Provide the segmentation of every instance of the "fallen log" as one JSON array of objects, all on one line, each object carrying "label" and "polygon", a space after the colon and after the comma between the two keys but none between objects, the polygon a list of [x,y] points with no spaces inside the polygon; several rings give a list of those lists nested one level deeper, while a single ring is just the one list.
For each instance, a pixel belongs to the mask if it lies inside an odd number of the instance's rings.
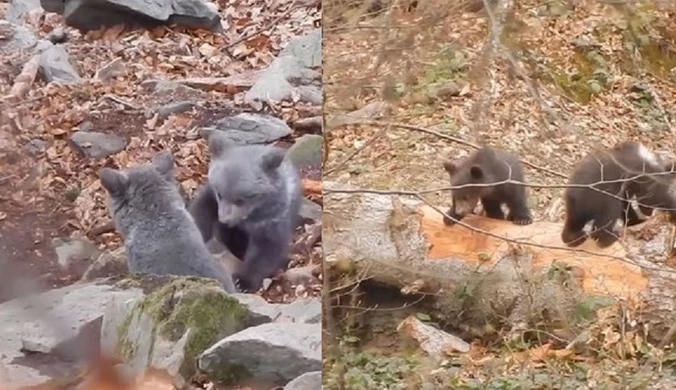
[{"label": "fallen log", "polygon": [[339,193],[337,184],[324,182],[324,193],[323,241],[325,258],[329,265],[349,261],[363,278],[398,288],[403,292],[412,291],[430,295],[433,302],[431,314],[456,326],[483,326],[497,321],[514,329],[522,329],[542,321],[543,313],[547,313],[548,319],[560,325],[562,321],[569,325],[581,303],[589,306],[590,300],[606,302],[605,306],[618,303],[636,313],[632,318],[650,324],[650,337],[658,339],[671,327],[676,293],[676,270],[670,268],[667,247],[673,229],[659,216],[625,231],[625,235],[617,244],[605,249],[597,248],[591,239],[573,250],[564,246],[560,238],[562,223],[541,221],[525,226],[516,226],[509,222],[471,215],[461,221],[466,225],[445,226],[440,211],[446,209],[397,196],[358,192]]}]

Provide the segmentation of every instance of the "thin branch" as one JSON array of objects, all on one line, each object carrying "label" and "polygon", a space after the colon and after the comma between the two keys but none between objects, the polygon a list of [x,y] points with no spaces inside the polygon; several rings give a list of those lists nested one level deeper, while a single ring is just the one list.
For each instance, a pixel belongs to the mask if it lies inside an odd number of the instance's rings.
[{"label": "thin branch", "polygon": [[346,164],[360,152],[369,146],[384,134],[391,129],[392,123],[388,123],[386,127],[384,127],[375,134],[360,147],[356,149],[351,153],[344,159],[335,166],[330,169],[324,171],[323,175],[328,175],[336,171],[341,168]]},{"label": "thin branch", "polygon": [[[402,123],[371,120],[364,120],[362,121],[355,122],[351,124],[354,125],[390,126],[430,134],[455,143],[477,149],[481,148],[480,145],[464,140],[460,138],[440,133],[440,132],[426,128]],[[541,166],[526,160],[520,160],[521,163],[554,176],[565,178],[568,177],[562,173]],[[325,175],[329,172],[336,170],[333,167],[332,169],[325,171]]]},{"label": "thin branch", "polygon": [[230,49],[240,43],[248,40],[267,31],[272,29],[291,13],[293,11],[297,9],[303,8],[307,6],[306,4],[300,4],[296,1],[294,1],[289,8],[280,16],[268,25],[245,36],[232,42],[224,47],[223,50],[231,56]]}]

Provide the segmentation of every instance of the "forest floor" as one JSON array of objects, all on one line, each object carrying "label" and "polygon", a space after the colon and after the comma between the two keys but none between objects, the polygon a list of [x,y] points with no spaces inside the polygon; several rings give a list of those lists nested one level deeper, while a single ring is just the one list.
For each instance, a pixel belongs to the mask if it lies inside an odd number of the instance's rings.
[{"label": "forest floor", "polygon": [[[510,3],[510,12],[492,28],[489,13],[460,12],[433,2],[419,2],[418,10],[387,9],[375,16],[361,16],[360,11],[343,9],[339,1],[325,2],[324,64],[327,124],[346,113],[361,113],[365,121],[378,120],[380,124],[327,125],[329,151],[323,179],[369,189],[417,191],[447,186],[449,178],[442,166],[442,158],[458,159],[485,143],[517,154],[524,163],[527,181],[534,184],[564,184],[575,163],[594,148],[628,140],[640,141],[662,155],[673,157],[676,145],[672,123],[676,118],[676,27],[673,23],[676,8],[666,2],[638,1],[628,5],[582,2],[524,0]],[[541,351],[548,346],[503,344],[487,346],[475,342],[469,355],[452,356],[440,364],[421,363],[419,357],[376,347],[367,353],[368,341],[341,352],[347,373],[343,378],[357,388],[410,388],[497,389],[586,389],[673,388],[676,377],[653,360],[657,355],[665,366],[672,352],[636,348],[628,356],[618,353],[620,341],[601,340],[602,349],[592,356],[577,356],[560,360]],[[529,204],[536,220],[563,222],[562,189],[529,188]],[[438,193],[428,196],[429,202],[449,207],[450,195]],[[326,380],[335,385],[336,378],[327,367]]]},{"label": "forest floor", "polygon": [[[235,6],[220,1],[219,8],[226,25],[223,33],[164,27],[130,30],[119,26],[83,34],[72,28],[65,27],[67,51],[83,82],[72,85],[48,83],[38,77],[20,101],[0,105],[0,246],[1,253],[0,266],[8,266],[37,277],[46,289],[57,288],[74,282],[81,276],[58,266],[52,238],[76,235],[87,236],[102,249],[120,246],[120,235],[113,229],[96,230],[111,220],[105,203],[106,196],[96,173],[103,166],[122,168],[146,162],[160,149],[170,149],[175,157],[177,179],[190,195],[204,179],[207,171],[208,153],[205,142],[197,135],[196,128],[228,114],[251,110],[242,100],[243,91],[220,91],[207,83],[197,89],[177,88],[168,93],[149,93],[143,81],[158,79],[179,82],[191,79],[253,74],[266,67],[292,38],[306,34],[317,27],[320,13],[313,5],[300,6],[287,2],[277,2],[273,8],[258,1],[241,1]],[[78,130],[100,132],[122,139],[125,146],[121,151],[97,158],[85,155],[74,147],[70,137]],[[0,96],[7,95],[29,57],[22,51],[12,51],[0,61]],[[40,10],[28,15],[25,25],[41,39],[56,29],[64,28],[62,16]],[[307,112],[320,110],[304,103],[277,107],[279,118],[290,122]],[[192,103],[192,108],[158,119],[153,110],[178,102]],[[106,83],[98,79],[97,72],[115,61],[119,62],[116,77]],[[293,262],[300,264],[319,264],[322,258],[317,247]],[[317,181],[322,178],[318,172],[306,172],[306,178]],[[287,146],[302,134],[296,133],[284,140]],[[0,19],[4,19],[7,4],[0,4]],[[0,31],[0,48],[5,38]],[[253,41],[239,38],[251,36]]]}]

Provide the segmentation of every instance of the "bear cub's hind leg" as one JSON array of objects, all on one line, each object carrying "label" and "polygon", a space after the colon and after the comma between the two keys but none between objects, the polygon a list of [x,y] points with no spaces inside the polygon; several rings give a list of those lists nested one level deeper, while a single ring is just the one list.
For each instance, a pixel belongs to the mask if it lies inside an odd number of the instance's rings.
[{"label": "bear cub's hind leg", "polygon": [[498,200],[490,198],[480,198],[487,218],[499,219],[503,220],[505,219],[505,215],[501,207],[501,202]]}]

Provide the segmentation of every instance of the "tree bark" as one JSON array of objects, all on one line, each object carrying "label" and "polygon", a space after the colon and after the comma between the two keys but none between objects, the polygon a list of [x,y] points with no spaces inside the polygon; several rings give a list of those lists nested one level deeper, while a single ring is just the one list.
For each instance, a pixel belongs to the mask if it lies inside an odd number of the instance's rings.
[{"label": "tree bark", "polygon": [[[649,337],[658,339],[664,335],[672,322],[676,292],[676,274],[671,267],[667,247],[673,228],[659,216],[624,231],[624,237],[610,248],[597,248],[591,238],[575,250],[567,249],[560,239],[562,223],[538,221],[526,226],[517,226],[510,222],[471,215],[462,220],[476,231],[457,224],[451,227],[444,225],[442,216],[436,209],[445,211],[449,206],[431,207],[420,201],[413,201],[397,196],[366,193],[331,193],[332,188],[346,188],[324,181],[325,194],[323,243],[326,262],[351,261],[364,279],[371,279],[406,291],[413,286],[425,286],[418,292],[432,295],[434,315],[456,325],[477,326],[503,318],[503,324],[520,329],[542,320],[543,312],[560,327],[561,321],[571,325],[570,318],[581,304],[600,297],[608,304],[621,303],[633,313],[632,318],[651,324]],[[508,239],[489,236],[483,232]]]}]

